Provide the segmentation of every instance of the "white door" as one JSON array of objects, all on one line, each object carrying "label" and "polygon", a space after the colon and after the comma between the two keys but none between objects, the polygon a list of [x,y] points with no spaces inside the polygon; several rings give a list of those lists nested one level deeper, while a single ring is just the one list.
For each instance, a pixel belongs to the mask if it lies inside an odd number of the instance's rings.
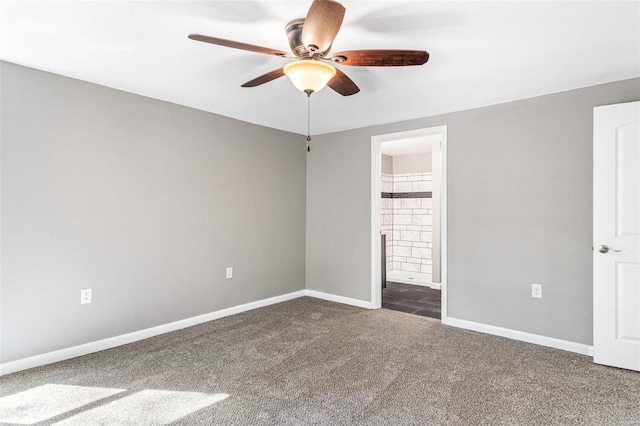
[{"label": "white door", "polygon": [[594,108],[594,226],[593,230],[594,246],[593,258],[594,280],[594,359],[596,363],[640,371],[640,101]]}]

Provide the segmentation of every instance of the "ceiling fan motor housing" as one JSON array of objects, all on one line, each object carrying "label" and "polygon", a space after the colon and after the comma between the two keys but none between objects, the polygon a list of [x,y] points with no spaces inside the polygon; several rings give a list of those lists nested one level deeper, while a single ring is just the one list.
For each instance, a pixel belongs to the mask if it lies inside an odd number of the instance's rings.
[{"label": "ceiling fan motor housing", "polygon": [[322,52],[315,50],[309,50],[302,42],[302,32],[305,20],[304,18],[299,18],[288,23],[285,27],[290,47],[292,51],[296,56],[301,58],[310,57],[323,57],[331,50],[331,46]]}]

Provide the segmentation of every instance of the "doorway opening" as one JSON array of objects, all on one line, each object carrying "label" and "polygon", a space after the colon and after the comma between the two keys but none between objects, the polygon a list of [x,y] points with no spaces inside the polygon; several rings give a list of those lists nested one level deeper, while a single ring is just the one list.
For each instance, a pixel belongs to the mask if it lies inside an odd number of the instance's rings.
[{"label": "doorway opening", "polygon": [[372,251],[371,256],[372,274],[371,287],[373,308],[382,307],[446,320],[446,125],[389,134],[372,136],[372,170],[371,187],[372,193],[371,224]]}]

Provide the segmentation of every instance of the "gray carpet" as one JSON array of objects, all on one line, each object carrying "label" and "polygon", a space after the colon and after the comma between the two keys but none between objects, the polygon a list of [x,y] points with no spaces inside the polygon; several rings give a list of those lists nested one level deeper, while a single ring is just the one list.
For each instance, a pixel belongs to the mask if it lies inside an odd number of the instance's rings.
[{"label": "gray carpet", "polygon": [[[43,393],[57,399],[56,391],[44,391],[43,385],[61,385],[60,402],[40,404],[64,406],[63,394],[88,395],[89,403],[70,405],[68,410],[33,424],[127,424],[218,425],[268,424],[351,425],[636,425],[640,424],[640,374],[593,364],[589,357],[441,325],[438,320],[387,310],[372,311],[309,298],[302,298],[222,319],[98,353],[1,377],[0,402],[6,414],[11,401],[28,394],[30,403],[13,408],[14,419],[30,410]],[[154,411],[162,411],[162,417],[154,417]]]}]

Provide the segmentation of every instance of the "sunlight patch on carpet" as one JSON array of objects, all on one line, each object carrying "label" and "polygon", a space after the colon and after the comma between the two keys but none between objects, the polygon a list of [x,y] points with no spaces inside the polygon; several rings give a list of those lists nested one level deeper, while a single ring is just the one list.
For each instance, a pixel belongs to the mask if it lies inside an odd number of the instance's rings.
[{"label": "sunlight patch on carpet", "polygon": [[86,411],[54,424],[64,426],[108,425],[112,426],[121,425],[134,425],[138,426],[149,425],[167,424],[227,398],[228,394],[211,394],[191,392],[185,392],[158,390],[144,390],[134,394]]},{"label": "sunlight patch on carpet", "polygon": [[48,384],[0,398],[0,422],[27,425],[44,421],[99,400],[126,391],[121,389],[75,386],[70,385]]}]

